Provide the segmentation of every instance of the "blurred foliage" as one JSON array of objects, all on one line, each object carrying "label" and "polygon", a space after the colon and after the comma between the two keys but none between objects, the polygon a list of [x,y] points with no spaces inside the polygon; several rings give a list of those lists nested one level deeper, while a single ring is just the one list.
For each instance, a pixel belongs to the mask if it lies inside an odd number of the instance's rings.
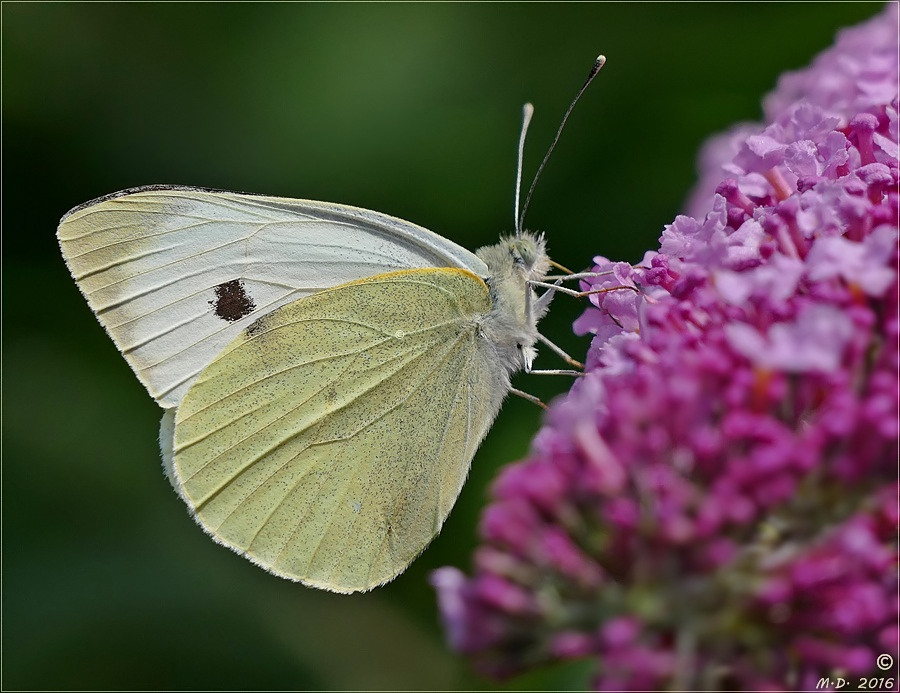
[{"label": "blurred foliage", "polygon": [[[59,257],[53,231],[65,210],[95,196],[144,183],[177,183],[335,201],[371,208],[414,221],[473,249],[511,229],[515,151],[523,102],[537,106],[526,157],[526,184],[597,52],[610,61],[575,112],[532,201],[526,226],[547,232],[554,259],[576,270],[597,254],[636,261],[675,215],[692,183],[696,148],[708,134],[760,116],[760,100],[783,70],[799,68],[830,43],[837,28],[874,15],[880,3],[618,4],[56,4],[2,4],[3,339],[3,689],[390,689],[570,688],[583,686],[583,663],[499,684],[479,679],[444,646],[427,574],[441,564],[468,566],[484,492],[499,467],[526,454],[541,413],[525,401],[509,401],[478,455],[461,498],[439,538],[402,577],[373,593],[348,597],[322,593],[272,577],[209,540],[189,517],[160,472],[156,442],[157,410],[89,312]],[[568,326],[581,309],[576,301],[559,296],[542,330],[576,356],[587,346]],[[515,384],[548,399],[566,389],[565,381],[519,377]]]}]

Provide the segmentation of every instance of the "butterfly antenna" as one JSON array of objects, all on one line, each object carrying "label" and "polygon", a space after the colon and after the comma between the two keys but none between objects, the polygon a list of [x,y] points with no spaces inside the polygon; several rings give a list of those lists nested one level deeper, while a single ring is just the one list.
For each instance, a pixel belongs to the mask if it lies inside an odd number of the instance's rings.
[{"label": "butterfly antenna", "polygon": [[522,230],[521,225],[522,216],[519,215],[521,186],[523,166],[524,146],[526,135],[533,113],[534,109],[531,103],[526,103],[523,107],[523,119],[518,146],[516,182],[515,191],[515,227],[516,235],[520,235]]},{"label": "butterfly antenna", "polygon": [[[548,160],[558,141],[569,116],[577,103],[588,87],[605,63],[606,59],[604,55],[599,55],[595,61],[586,80],[567,109],[563,117],[555,137],[537,171],[530,187],[520,214],[517,218],[516,230],[521,230],[524,217],[537,182]],[[524,139],[524,130],[523,128],[522,139]],[[520,168],[521,166],[521,153],[520,155]],[[520,142],[520,151],[522,146]]]}]

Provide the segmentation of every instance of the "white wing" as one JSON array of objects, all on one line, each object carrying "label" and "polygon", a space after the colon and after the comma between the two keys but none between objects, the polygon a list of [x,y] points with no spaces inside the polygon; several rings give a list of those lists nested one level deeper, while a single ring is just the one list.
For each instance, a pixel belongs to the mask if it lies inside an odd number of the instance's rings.
[{"label": "white wing", "polygon": [[89,304],[150,394],[164,407],[178,406],[196,376],[250,323],[275,308],[318,290],[388,271],[428,267],[459,267],[484,278],[488,268],[472,253],[434,233],[406,221],[364,209],[327,203],[176,186],[151,186],[118,192],[74,208],[61,219],[57,234],[65,261]]}]

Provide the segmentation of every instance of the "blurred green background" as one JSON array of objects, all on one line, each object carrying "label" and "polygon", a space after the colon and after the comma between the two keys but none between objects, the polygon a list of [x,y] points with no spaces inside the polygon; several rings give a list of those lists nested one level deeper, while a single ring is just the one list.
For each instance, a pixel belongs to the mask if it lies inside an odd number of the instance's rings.
[{"label": "blurred green background", "polygon": [[[876,14],[880,3],[615,4],[2,4],[3,339],[3,689],[387,689],[576,688],[584,685],[584,662],[497,684],[478,677],[444,646],[427,574],[445,563],[467,568],[487,487],[501,466],[524,456],[542,418],[536,407],[513,397],[477,456],[460,501],[436,542],[398,580],[372,593],[347,597],[323,593],[275,578],[209,540],[193,522],[161,473],[156,440],[159,413],[84,303],[58,254],[54,232],[60,216],[76,204],[118,189],[150,183],[176,183],[343,202],[412,220],[473,249],[511,229],[515,148],[523,102],[537,106],[526,159],[526,184],[597,52],[610,61],[573,116],[532,202],[526,226],[547,232],[553,258],[574,269],[584,268],[595,254],[636,261],[677,212],[694,179],[694,157],[702,138],[737,121],[759,119],[761,98],[783,70],[799,68],[831,42],[836,29]],[[579,303],[559,296],[542,330],[577,356],[588,344],[570,333]],[[548,399],[565,390],[565,380],[518,377],[516,385]]]}]

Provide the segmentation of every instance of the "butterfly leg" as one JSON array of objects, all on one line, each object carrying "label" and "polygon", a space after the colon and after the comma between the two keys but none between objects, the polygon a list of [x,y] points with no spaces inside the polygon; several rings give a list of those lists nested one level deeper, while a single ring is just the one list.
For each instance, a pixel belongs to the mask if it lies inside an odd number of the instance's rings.
[{"label": "butterfly leg", "polygon": [[538,340],[549,348],[567,363],[579,369],[583,369],[584,365],[567,354],[563,349],[559,347],[542,334],[538,333]]},{"label": "butterfly leg", "polygon": [[[536,315],[541,316],[545,314],[553,297],[557,291],[576,297],[582,297],[594,294],[604,293],[615,290],[630,289],[639,292],[636,287],[628,286],[608,287],[601,289],[585,291],[578,291],[561,286],[562,282],[571,279],[581,279],[601,277],[611,275],[611,271],[603,272],[585,272],[559,276],[549,276],[544,279],[554,281],[529,281],[530,286],[541,286],[547,290],[535,301]],[[526,296],[526,306],[527,316],[532,314],[530,291]]]},{"label": "butterfly leg", "polygon": [[[542,316],[547,312],[550,303],[555,293],[554,291],[548,290],[536,299],[535,305],[537,310],[537,315]],[[526,294],[526,310],[530,310],[530,299],[531,291],[529,290]]]},{"label": "butterfly leg", "polygon": [[514,388],[510,388],[510,393],[521,397],[526,400],[535,404],[545,410],[549,410],[548,409],[547,405],[541,400],[537,397],[520,390]]},{"label": "butterfly leg", "polygon": [[544,277],[545,281],[553,280],[558,283],[559,282],[580,279],[596,278],[613,274],[612,269],[600,272],[590,272],[590,271],[560,275],[548,275]]},{"label": "butterfly leg", "polygon": [[530,375],[563,375],[581,377],[585,375],[582,371],[563,369],[533,369],[526,367],[523,371]]},{"label": "butterfly leg", "polygon": [[[591,295],[606,293],[619,290],[631,290],[640,293],[640,291],[637,287],[625,285],[585,291],[578,291],[561,286],[555,283],[551,283],[538,281],[530,281],[531,286],[539,286],[548,289],[548,293],[551,291],[557,291],[575,297],[579,298]],[[539,302],[547,295],[546,293],[540,297]]]}]

